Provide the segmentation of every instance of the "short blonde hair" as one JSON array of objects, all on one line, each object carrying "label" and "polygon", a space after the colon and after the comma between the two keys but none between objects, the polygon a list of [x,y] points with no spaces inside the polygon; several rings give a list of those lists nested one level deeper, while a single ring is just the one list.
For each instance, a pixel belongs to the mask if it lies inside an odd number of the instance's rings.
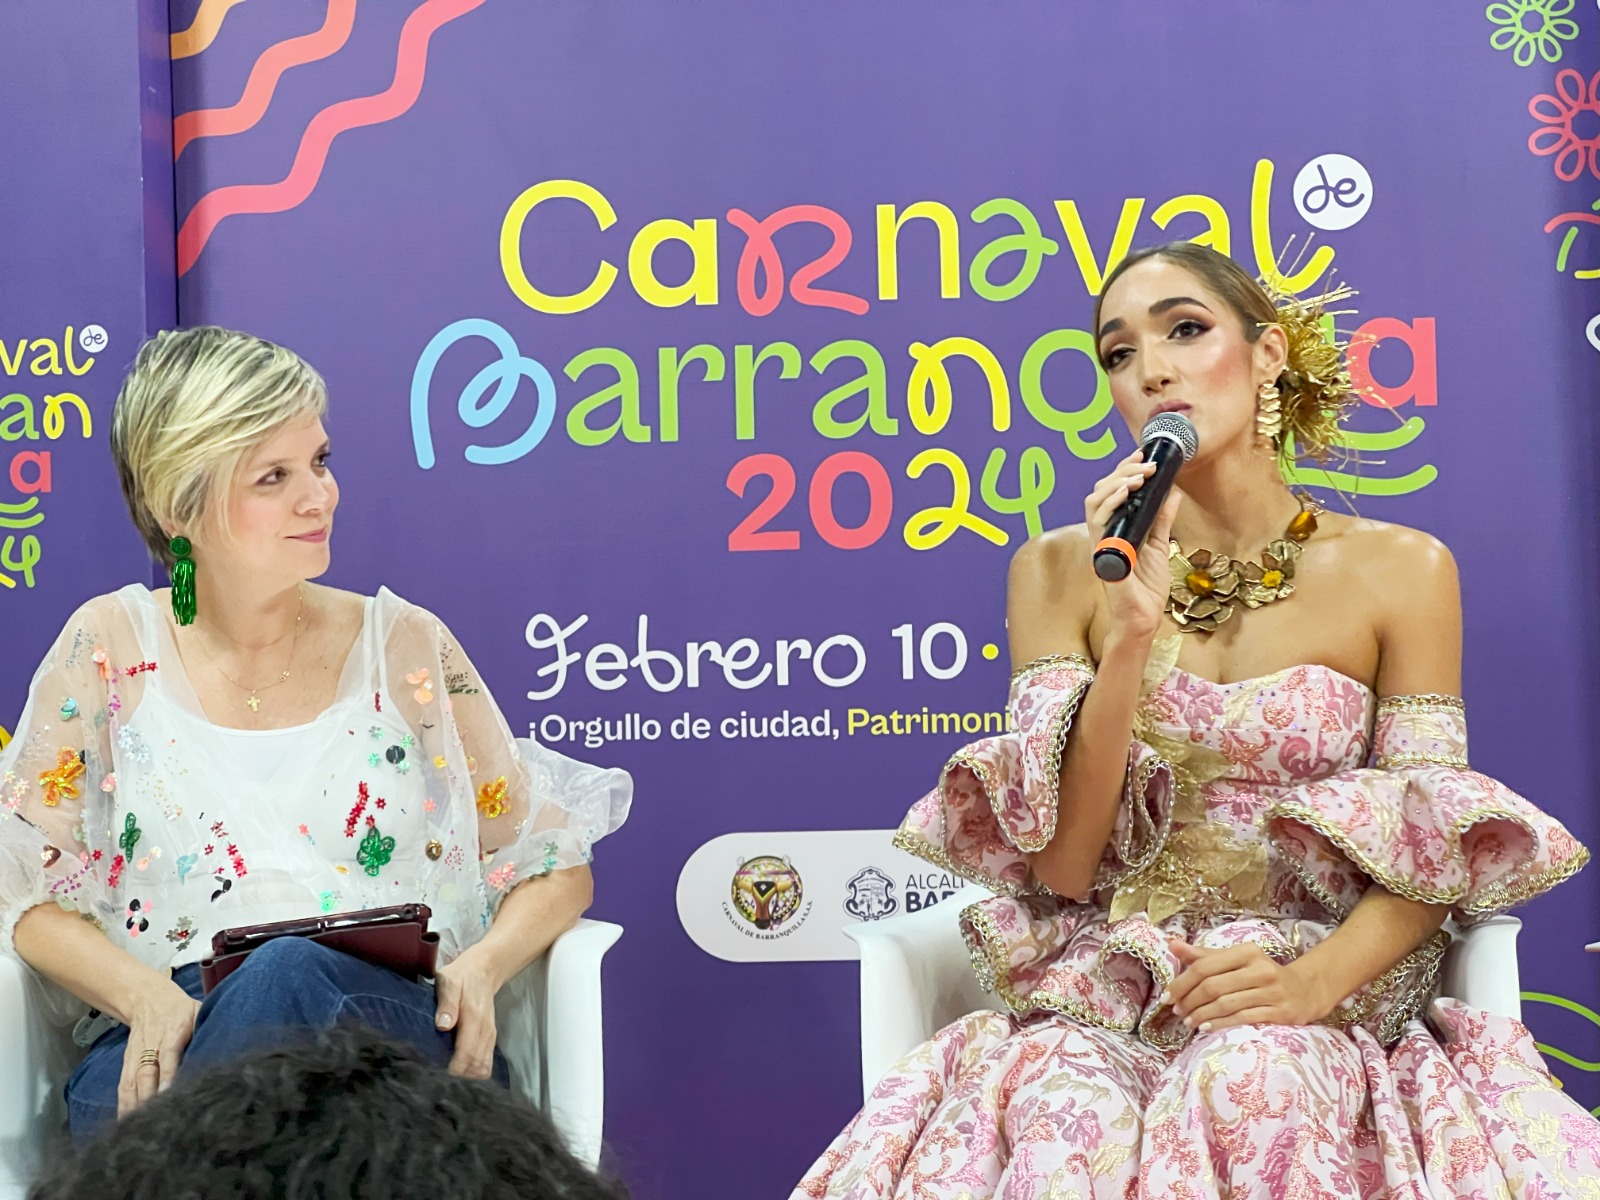
[{"label": "short blonde hair", "polygon": [[[117,397],[112,421],[111,449],[131,518],[154,558],[170,568],[173,564],[168,529],[193,530],[257,444],[304,414],[326,415],[327,388],[320,374],[293,351],[253,335],[211,326],[159,332],[141,347]],[[225,511],[218,526],[226,529]]]}]

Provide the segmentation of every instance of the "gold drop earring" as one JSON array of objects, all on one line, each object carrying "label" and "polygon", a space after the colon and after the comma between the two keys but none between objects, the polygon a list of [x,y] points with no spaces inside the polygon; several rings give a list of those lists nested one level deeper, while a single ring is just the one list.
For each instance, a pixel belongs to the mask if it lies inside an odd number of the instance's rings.
[{"label": "gold drop earring", "polygon": [[1258,407],[1256,421],[1258,433],[1264,438],[1276,444],[1281,436],[1282,428],[1282,398],[1280,389],[1275,382],[1268,381],[1260,384],[1257,389]]}]

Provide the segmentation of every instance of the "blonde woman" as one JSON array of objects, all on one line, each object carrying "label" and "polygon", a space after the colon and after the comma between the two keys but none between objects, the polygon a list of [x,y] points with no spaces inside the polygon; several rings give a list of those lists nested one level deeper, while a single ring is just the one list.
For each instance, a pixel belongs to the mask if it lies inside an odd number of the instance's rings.
[{"label": "blonde woman", "polygon": [[[330,467],[324,380],[293,352],[247,334],[208,327],[159,334],[142,348],[116,402],[111,443],[131,517],[153,555],[174,571],[175,589],[153,592],[138,583],[89,601],[73,615],[36,674],[16,737],[0,760],[0,953],[14,954],[50,982],[64,1017],[85,1011],[77,1035],[90,1049],[66,1088],[72,1132],[82,1137],[170,1084],[181,1068],[226,1060],[299,1028],[356,1019],[413,1043],[460,1075],[505,1077],[496,1042],[494,996],[583,912],[591,900],[590,846],[625,819],[632,787],[623,771],[599,771],[514,737],[465,653],[438,618],[385,590],[367,597],[310,583],[328,570],[339,490]],[[443,962],[434,988],[296,937],[267,943],[202,1000],[198,963],[220,929],[407,903],[429,904]]]},{"label": "blonde woman", "polygon": [[1085,499],[1085,523],[1046,532],[1017,552],[1007,588],[1014,731],[959,750],[902,825],[896,843],[997,893],[961,914],[977,974],[1009,1011],[975,1013],[942,1030],[889,1072],[793,1197],[914,1200],[1201,1198],[1340,1200],[1484,1196],[1537,1200],[1600,1196],[1600,1124],[1556,1088],[1521,1024],[1433,996],[1450,914],[1468,923],[1532,898],[1582,868],[1589,855],[1562,826],[1501,784],[1469,769],[1460,688],[1461,616],[1454,560],[1442,544],[1417,530],[1318,510],[1284,483],[1287,456],[1327,447],[1355,396],[1314,302],[1277,301],[1222,253],[1180,242],[1131,254],[1109,277],[1092,325],[1117,411],[1134,432],[1160,412],[1183,411],[1200,437],[1127,580],[1101,585],[1090,562],[1107,519],[1151,474],[1135,453],[1114,466]]}]

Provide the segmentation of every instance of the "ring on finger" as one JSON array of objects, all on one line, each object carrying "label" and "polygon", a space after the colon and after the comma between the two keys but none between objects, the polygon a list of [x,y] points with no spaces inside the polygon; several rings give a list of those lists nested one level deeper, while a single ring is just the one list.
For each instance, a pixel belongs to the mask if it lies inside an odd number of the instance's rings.
[{"label": "ring on finger", "polygon": [[138,1062],[140,1067],[151,1066],[159,1068],[159,1052],[154,1049],[144,1049],[140,1054]]}]

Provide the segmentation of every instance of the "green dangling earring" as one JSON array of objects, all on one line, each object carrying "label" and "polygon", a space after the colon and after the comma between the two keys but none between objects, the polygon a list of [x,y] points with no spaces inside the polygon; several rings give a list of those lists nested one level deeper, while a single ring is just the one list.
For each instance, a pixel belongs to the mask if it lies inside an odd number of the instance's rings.
[{"label": "green dangling earring", "polygon": [[196,598],[194,578],[195,567],[191,555],[192,546],[187,538],[176,536],[170,540],[169,548],[176,560],[171,571],[171,600],[174,617],[178,625],[185,626],[192,624],[196,614]]}]

